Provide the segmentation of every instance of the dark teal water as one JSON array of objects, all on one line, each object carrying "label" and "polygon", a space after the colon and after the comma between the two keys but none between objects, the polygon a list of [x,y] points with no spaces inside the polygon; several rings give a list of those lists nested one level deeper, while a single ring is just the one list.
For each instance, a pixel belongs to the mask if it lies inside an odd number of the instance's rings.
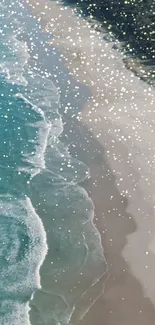
[{"label": "dark teal water", "polygon": [[[47,215],[49,208],[55,217],[51,234],[51,247],[59,247],[52,256],[53,280],[58,272],[68,272],[67,279],[72,279],[73,285],[75,272],[81,276],[82,270],[92,266],[94,277],[89,280],[90,286],[100,275],[99,266],[103,265],[103,274],[106,269],[106,264],[101,246],[100,237],[92,222],[94,205],[86,192],[76,184],[87,177],[89,172],[88,167],[76,159],[71,158],[66,147],[60,142],[59,137],[63,130],[62,118],[59,112],[60,102],[58,90],[54,85],[51,76],[47,71],[43,73],[30,63],[30,57],[27,45],[19,36],[26,32],[26,11],[17,0],[12,5],[9,0],[0,1],[0,324],[11,325],[21,325],[30,324],[29,313],[29,301],[36,290],[40,288],[41,284],[39,272],[40,267],[44,260],[49,245],[43,223],[32,203],[34,195],[38,207],[42,204],[42,211]],[[56,294],[53,299],[50,307],[53,311],[53,319],[50,324],[68,324],[69,315],[73,310],[73,306],[83,293],[79,291],[78,295],[66,295],[65,291],[61,293],[62,287],[64,287],[64,279],[62,275],[60,284],[53,283]],[[68,315],[62,308],[60,317],[59,305],[53,301],[57,298],[57,292],[69,304]],[[32,20],[32,26],[38,25]],[[37,38],[37,33],[32,35]],[[36,325],[41,323],[36,320]]]}]

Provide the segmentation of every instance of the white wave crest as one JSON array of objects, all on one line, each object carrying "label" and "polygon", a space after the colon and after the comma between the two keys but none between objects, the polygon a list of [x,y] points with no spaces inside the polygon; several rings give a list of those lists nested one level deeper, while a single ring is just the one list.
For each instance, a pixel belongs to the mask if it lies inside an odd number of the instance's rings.
[{"label": "white wave crest", "polygon": [[[41,220],[33,208],[31,201],[28,197],[20,200],[8,195],[4,196],[0,196],[0,259],[1,271],[0,286],[1,296],[3,296],[2,306],[5,312],[0,313],[0,324],[14,324],[10,317],[8,323],[6,318],[14,314],[14,304],[18,307],[19,315],[24,314],[28,321],[28,309],[24,305],[33,294],[35,290],[41,287],[39,271],[47,252],[46,234]],[[21,318],[19,324],[27,324]],[[14,302],[9,305],[9,301],[13,301]]]}]

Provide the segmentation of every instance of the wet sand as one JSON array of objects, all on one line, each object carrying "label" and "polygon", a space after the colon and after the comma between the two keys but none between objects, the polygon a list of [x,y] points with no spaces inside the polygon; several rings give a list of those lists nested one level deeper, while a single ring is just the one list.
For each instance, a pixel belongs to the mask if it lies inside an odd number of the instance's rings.
[{"label": "wet sand", "polygon": [[[101,234],[104,251],[109,267],[107,280],[102,282],[103,294],[90,309],[83,320],[83,324],[129,325],[147,324],[153,325],[155,316],[155,287],[153,286],[155,270],[154,241],[155,235],[154,198],[152,194],[155,188],[154,183],[154,133],[153,129],[154,117],[153,105],[155,96],[154,90],[142,82],[123,66],[121,55],[111,49],[111,45],[102,40],[101,34],[94,32],[87,23],[73,13],[70,8],[63,9],[55,2],[43,2],[39,0],[37,4],[30,0],[32,12],[37,18],[41,18],[41,23],[44,29],[50,30],[54,36],[51,41],[62,53],[62,60],[66,65],[73,77],[91,88],[91,94],[85,107],[78,115],[78,121],[66,116],[64,134],[68,134],[69,141],[74,143],[70,147],[71,154],[76,156],[90,167],[91,177],[82,184],[86,189],[93,200],[95,205],[95,222]],[[80,320],[72,318],[72,323],[76,324]],[[69,132],[71,125],[73,125],[72,132]]]},{"label": "wet sand", "polygon": [[[121,196],[116,186],[116,179],[112,171],[106,158],[105,151],[88,131],[87,129],[79,124],[74,131],[74,147],[70,147],[72,155],[76,155],[90,167],[91,178],[80,185],[85,187],[95,204],[95,222],[102,236],[102,242],[104,249],[104,253],[109,265],[109,270],[107,280],[102,282],[103,288],[103,294],[91,308],[85,317],[82,323],[85,324],[127,325],[148,324],[154,324],[155,309],[153,305],[149,299],[145,297],[145,293],[142,288],[138,280],[132,275],[129,264],[122,256],[122,252],[127,242],[127,236],[137,231],[137,226],[131,214],[127,212],[127,208],[128,202],[126,197]],[[125,148],[121,145],[121,150],[125,157],[127,153]],[[135,183],[139,176],[135,174]],[[139,245],[137,241],[137,250]]]}]

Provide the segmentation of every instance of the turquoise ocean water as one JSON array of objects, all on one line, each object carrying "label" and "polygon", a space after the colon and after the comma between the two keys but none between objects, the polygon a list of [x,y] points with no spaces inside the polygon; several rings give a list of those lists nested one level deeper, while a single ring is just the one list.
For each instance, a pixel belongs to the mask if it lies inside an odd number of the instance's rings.
[{"label": "turquoise ocean water", "polygon": [[[17,0],[12,4],[7,0],[1,1],[0,6],[0,324],[11,325],[30,324],[29,309],[29,302],[35,291],[42,287],[39,270],[47,254],[51,254],[51,277],[53,277],[53,291],[50,308],[53,316],[48,323],[41,321],[38,315],[34,324],[68,324],[68,320],[80,298],[88,288],[83,286],[83,291],[79,291],[74,294],[72,289],[83,273],[85,282],[88,269],[92,270],[93,277],[89,275],[88,283],[90,287],[101,275],[100,266],[104,274],[106,270],[106,264],[101,246],[100,237],[92,222],[94,210],[93,203],[84,190],[76,184],[88,176],[89,170],[87,166],[69,155],[67,148],[60,142],[59,137],[63,130],[62,118],[59,112],[60,104],[60,98],[58,90],[55,86],[47,70],[43,72],[29,64],[31,60],[27,45],[24,41],[20,40],[20,36],[26,29],[26,18],[27,12]],[[51,227],[50,242],[48,242],[48,226],[40,216],[45,214]],[[63,305],[56,300],[62,296]],[[33,27],[36,23],[32,18]],[[66,292],[70,286],[70,293]],[[66,289],[64,283],[68,283]]]}]

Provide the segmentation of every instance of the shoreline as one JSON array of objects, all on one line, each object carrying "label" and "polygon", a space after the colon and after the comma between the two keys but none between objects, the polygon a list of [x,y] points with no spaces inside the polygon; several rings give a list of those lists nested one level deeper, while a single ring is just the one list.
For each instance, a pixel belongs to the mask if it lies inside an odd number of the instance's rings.
[{"label": "shoreline", "polygon": [[[118,191],[115,182],[115,177],[112,172],[106,159],[103,149],[92,136],[88,147],[87,140],[90,139],[87,129],[79,124],[74,131],[74,146],[70,148],[71,155],[76,156],[87,164],[89,164],[91,177],[80,184],[84,187],[92,199],[95,205],[95,214],[94,221],[100,232],[104,249],[104,254],[109,266],[108,277],[101,282],[103,289],[103,294],[93,305],[82,322],[74,323],[74,317],[72,324],[88,324],[92,325],[96,323],[99,325],[105,324],[110,325],[130,324],[134,325],[141,324],[149,324],[153,325],[155,309],[149,299],[145,295],[139,281],[132,275],[129,264],[122,258],[122,251],[127,243],[127,236],[136,231],[137,227],[133,217],[127,211],[127,201],[126,197],[122,197]],[[113,194],[114,202],[110,199]],[[82,146],[78,145],[82,142]]]},{"label": "shoreline", "polygon": [[[135,325],[140,324],[147,324],[152,325],[155,312],[153,307],[148,298],[144,298],[144,294],[151,298],[150,286],[143,292],[145,286],[148,281],[143,270],[137,269],[137,263],[134,270],[133,260],[137,255],[131,256],[133,247],[128,240],[131,234],[135,235],[142,240],[141,235],[137,236],[138,230],[138,223],[135,217],[138,210],[138,206],[131,203],[133,199],[133,187],[137,198],[143,201],[142,194],[137,185],[140,181],[140,176],[133,163],[126,146],[115,138],[113,132],[109,133],[109,125],[113,126],[113,115],[110,121],[110,114],[103,116],[98,103],[102,105],[104,96],[102,90],[104,78],[94,81],[86,66],[88,61],[84,57],[84,68],[81,75],[80,66],[82,61],[81,52],[82,45],[77,49],[77,44],[70,47],[69,42],[67,42],[68,49],[65,52],[64,45],[66,48],[66,38],[61,38],[58,33],[52,41],[62,52],[66,57],[66,64],[70,71],[70,75],[78,77],[80,81],[86,80],[85,84],[91,87],[92,95],[83,111],[78,113],[78,120],[86,125],[81,128],[81,124],[77,122],[77,137],[81,136],[83,140],[82,144],[85,143],[84,150],[88,152],[94,150],[94,158],[89,157],[88,165],[91,171],[91,178],[85,181],[83,185],[95,203],[96,209],[96,223],[102,237],[105,254],[110,266],[110,275],[106,283],[104,294],[91,309],[84,319],[84,324],[90,324],[97,321],[99,325],[104,319],[107,325],[121,325],[124,309],[128,315],[129,320],[129,324]],[[118,180],[122,171],[122,165],[114,163],[112,153],[107,149],[111,149],[111,142],[117,144],[118,154],[118,158],[120,151],[124,160],[129,161],[128,165],[124,164],[123,171],[124,183],[118,187]],[[105,168],[106,162],[102,166],[103,160],[103,148],[105,148],[106,158],[112,167]],[[110,198],[106,197],[105,186],[109,196],[113,191],[112,186],[114,186],[114,207]],[[71,153],[76,156],[76,150],[82,151],[77,141],[76,147],[70,147]],[[144,253],[137,244],[138,253],[145,255],[144,264],[146,260],[145,254],[147,245],[144,242]],[[65,21],[63,15],[59,17],[58,12],[53,11],[52,15],[59,18],[59,23]],[[78,153],[78,158],[83,161],[87,159],[86,155]],[[110,91],[106,104],[108,105],[109,100],[114,101],[113,95]],[[41,8],[41,1],[37,8],[36,15],[40,16]],[[154,220],[147,220],[149,229],[154,224]],[[44,16],[43,27],[49,20],[49,16]],[[103,190],[105,196],[104,201],[105,207],[102,206],[103,200],[101,194]],[[144,202],[148,213],[150,202]],[[94,139],[95,145],[89,146],[90,139]],[[139,275],[143,291],[136,279]],[[149,258],[150,263],[155,267],[151,254]],[[104,173],[102,182],[97,174]],[[123,205],[123,213],[119,215],[118,211]],[[103,219],[107,222],[101,219],[101,213],[105,210]],[[55,2],[47,4],[53,8]],[[129,182],[128,175],[133,174]],[[143,228],[143,234],[146,235],[146,230]],[[125,182],[128,185],[126,189],[124,187]],[[78,54],[74,55],[74,48]],[[112,175],[116,169],[116,176]],[[127,207],[126,195],[129,203]],[[92,179],[96,185],[91,184]],[[154,295],[151,300],[155,302]],[[127,248],[127,253],[122,248]],[[120,63],[120,59],[115,57],[114,62],[117,58]],[[91,132],[87,133],[87,127]],[[127,139],[127,143],[130,143],[130,139]],[[82,131],[85,136],[83,139],[82,135]],[[120,235],[119,225],[122,232]],[[129,270],[128,269],[126,262],[128,262]],[[140,82],[140,87],[144,86]],[[124,190],[129,190],[126,194]],[[86,40],[88,35],[86,31]],[[77,58],[72,60],[73,56]],[[94,102],[94,108],[91,107]],[[109,212],[111,221],[109,221]],[[107,230],[105,236],[105,227]],[[117,234],[114,232],[117,228]],[[119,263],[117,259],[119,255]],[[99,46],[98,51],[101,51]],[[131,212],[134,217],[131,217]],[[98,145],[100,149],[97,150]],[[121,256],[123,250],[123,257]],[[77,70],[79,75],[77,76]]]},{"label": "shoreline", "polygon": [[[45,183],[47,180],[47,174],[49,178],[48,182],[51,182],[51,175],[47,173],[52,170],[51,160],[50,144],[48,145],[46,155],[46,169],[41,172],[31,181],[30,190],[30,195],[33,205],[41,219],[46,230],[48,248],[48,252],[40,270],[41,284],[41,289],[37,290],[30,302],[31,311],[30,314],[30,319],[34,325],[39,321],[39,313],[42,319],[47,317],[46,322],[49,317],[55,325],[54,316],[51,315],[54,314],[54,310],[48,310],[48,299],[51,300],[55,303],[52,296],[54,295],[55,299],[62,296],[64,304],[68,305],[67,300],[68,296],[65,297],[64,293],[68,294],[69,289],[67,287],[65,293],[63,290],[66,285],[61,285],[61,290],[53,281],[52,273],[55,272],[50,264],[54,257],[54,250],[57,255],[60,250],[58,246],[63,244],[60,243],[55,243],[54,233],[52,231],[53,223],[55,213],[54,208],[51,203],[52,214],[49,208],[49,204],[44,203],[41,199],[42,195],[40,196],[36,195],[35,190],[35,183],[39,178]],[[89,255],[91,255],[91,251],[95,250],[98,257],[95,263],[92,263],[92,257],[89,256],[84,264],[83,271],[83,275],[79,273],[79,269],[75,270],[79,278],[78,285],[75,296],[76,306],[76,314],[74,311],[74,318],[78,318],[79,313],[83,315],[85,314],[85,309],[89,308],[93,303],[102,293],[102,286],[100,289],[100,280],[106,276],[107,270],[107,265],[103,253],[103,249],[100,242],[100,235],[98,230],[94,225],[91,217],[89,224],[83,221],[83,225],[88,224],[88,227],[83,226],[84,234],[86,237],[86,243],[90,251]],[[44,37],[40,31],[39,33],[38,28],[36,30],[38,34],[37,39],[42,40],[42,47],[38,47],[37,41],[33,39],[33,50],[31,47],[31,43],[27,37],[28,33],[21,34],[20,38],[28,44],[30,56],[29,65],[33,71],[33,67],[42,73],[47,72],[51,74],[50,63],[51,58],[54,59],[51,46],[48,47],[49,61],[44,52]],[[78,98],[76,105],[76,110],[82,108],[85,101],[88,95],[86,88],[75,82],[71,78],[71,85],[69,89],[64,87],[63,83],[60,82],[61,92],[68,93],[66,101],[69,101],[74,91],[74,82],[76,87],[80,88],[80,94],[83,94],[82,102]],[[58,66],[61,72],[61,76],[66,76],[67,80],[70,78],[66,72],[65,68],[61,65]],[[82,187],[76,183],[81,183],[79,181],[75,181],[73,188],[76,187],[80,189],[87,199],[87,194]],[[68,285],[72,289],[72,277],[70,273],[70,281]],[[80,219],[86,211],[80,211],[79,214]],[[33,62],[33,57],[35,58],[37,53],[38,60]],[[86,175],[80,178],[81,182],[85,179]],[[71,306],[74,300],[69,299]],[[51,193],[51,201],[55,200]],[[43,313],[47,308],[47,316]],[[88,200],[92,206],[92,202],[89,197]],[[80,287],[82,290],[82,296],[79,291]],[[67,102],[63,100],[63,106]],[[77,228],[75,233],[78,236]],[[78,225],[79,221],[76,224],[76,228]],[[73,160],[74,165],[74,161],[71,156],[71,161]],[[65,213],[62,210],[62,215]],[[98,245],[95,244],[98,240]],[[57,58],[59,60],[59,53]],[[49,185],[47,182],[47,188]],[[90,240],[88,237],[90,234]],[[80,293],[80,299],[78,296]],[[55,307],[57,313],[57,306],[56,308]],[[76,102],[76,97],[74,103]],[[58,179],[59,184],[60,179]],[[63,308],[64,306],[59,307]]]}]

